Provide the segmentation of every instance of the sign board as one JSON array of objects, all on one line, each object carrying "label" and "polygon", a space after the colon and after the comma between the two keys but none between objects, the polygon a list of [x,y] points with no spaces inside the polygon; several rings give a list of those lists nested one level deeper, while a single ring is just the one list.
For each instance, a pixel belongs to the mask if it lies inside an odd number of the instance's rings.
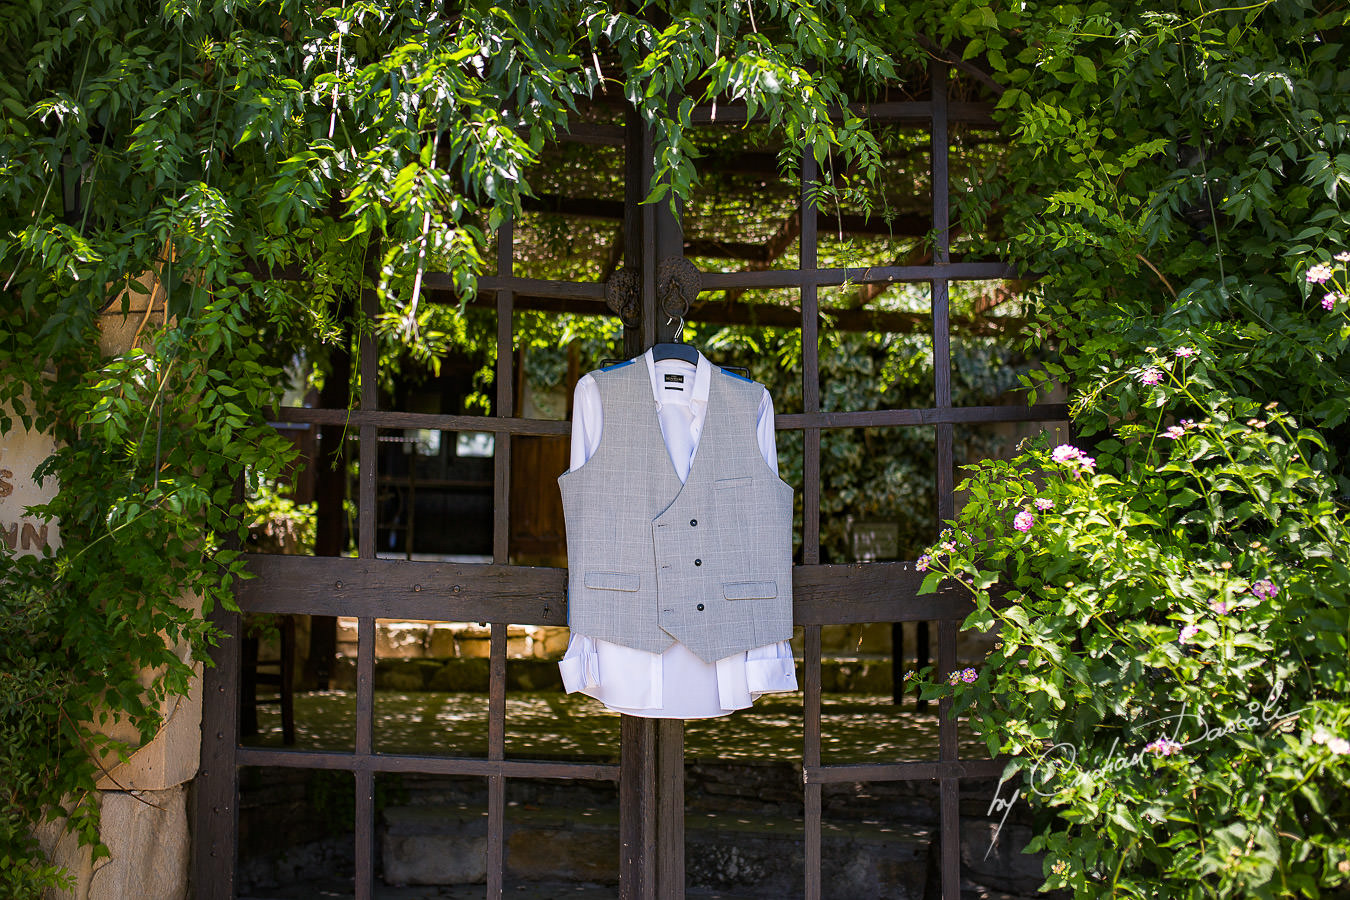
[{"label": "sign board", "polygon": [[17,428],[0,435],[0,545],[7,554],[43,556],[60,546],[59,523],[30,514],[29,509],[49,502],[56,494],[59,486],[54,478],[48,478],[40,485],[34,477],[35,470],[56,448],[51,435]]}]

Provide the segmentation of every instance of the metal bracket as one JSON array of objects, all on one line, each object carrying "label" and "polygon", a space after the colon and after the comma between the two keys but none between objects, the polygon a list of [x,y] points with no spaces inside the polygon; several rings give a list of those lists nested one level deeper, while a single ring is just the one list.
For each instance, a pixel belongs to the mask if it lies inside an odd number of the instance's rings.
[{"label": "metal bracket", "polygon": [[641,292],[641,278],[638,272],[630,267],[624,267],[614,272],[604,286],[607,307],[618,316],[625,327],[636,328],[640,322]]},{"label": "metal bracket", "polygon": [[657,277],[657,295],[660,299],[662,311],[672,319],[683,320],[701,289],[701,274],[697,267],[684,256],[663,258],[658,266]]}]

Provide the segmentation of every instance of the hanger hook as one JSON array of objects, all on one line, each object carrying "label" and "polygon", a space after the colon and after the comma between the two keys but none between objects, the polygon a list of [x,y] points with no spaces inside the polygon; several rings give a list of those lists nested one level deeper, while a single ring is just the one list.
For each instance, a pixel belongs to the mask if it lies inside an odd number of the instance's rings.
[{"label": "hanger hook", "polygon": [[673,337],[672,341],[676,343],[680,342],[685,325],[685,321],[683,317],[668,317],[667,326],[678,321],[678,326]]},{"label": "hanger hook", "polygon": [[674,324],[677,320],[680,324],[675,336],[675,342],[679,341],[683,331],[685,317],[698,294],[701,286],[701,275],[696,266],[682,256],[664,258],[658,266],[657,279],[657,292],[661,302],[661,308],[668,317],[667,326]]}]

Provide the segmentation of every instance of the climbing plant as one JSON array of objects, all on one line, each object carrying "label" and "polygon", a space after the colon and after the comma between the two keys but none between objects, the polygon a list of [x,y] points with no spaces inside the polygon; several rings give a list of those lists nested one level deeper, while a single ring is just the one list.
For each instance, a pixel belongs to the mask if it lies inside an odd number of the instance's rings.
[{"label": "climbing plant", "polygon": [[[109,719],[122,720],[146,740],[157,730],[164,698],[186,691],[194,663],[217,637],[200,613],[226,602],[240,570],[230,542],[243,538],[248,519],[235,485],[274,481],[291,452],[265,425],[296,351],[313,360],[365,334],[353,313],[361,288],[378,292],[375,332],[390,358],[432,366],[449,348],[484,344],[452,304],[429,302],[426,272],[461,302],[471,298],[495,229],[529,191],[528,168],[590,98],[630,103],[655,131],[656,203],[687,195],[695,178],[690,114],[696,99],[740,100],[781,138],[788,156],[805,148],[865,181],[879,170],[878,146],[861,118],[829,114],[896,72],[896,60],[868,28],[881,3],[672,4],[573,2],[465,4],[76,1],[58,6],[4,0],[0,55],[0,366],[0,428],[50,431],[59,447],[39,472],[67,488],[34,514],[59,519],[63,543],[46,559],[5,559],[0,741],[0,893],[27,897],[61,880],[30,838],[39,819],[64,816],[86,842],[97,842],[95,783],[100,767],[131,748],[104,735]],[[134,298],[138,314],[112,354],[100,351],[100,322],[128,311]]]},{"label": "climbing plant", "polygon": [[[0,891],[24,897],[61,879],[28,837],[39,818],[64,812],[86,840],[96,841],[93,792],[102,717],[119,716],[152,735],[162,698],[186,689],[193,659],[216,637],[184,595],[225,604],[239,565],[227,546],[244,525],[238,481],[275,478],[288,453],[264,425],[296,347],[316,356],[346,340],[360,288],[378,292],[377,336],[391,351],[429,366],[464,334],[453,306],[429,302],[426,272],[467,302],[498,226],[529,190],[528,167],[589,98],[631,103],[654,131],[655,203],[690,194],[697,175],[690,117],[695,100],[741,101],[781,138],[785,161],[807,149],[839,175],[833,188],[862,206],[881,168],[878,139],[846,103],[871,98],[908,64],[948,59],[965,79],[997,90],[1008,155],[957,200],[956,220],[968,236],[997,213],[1009,238],[991,249],[1043,278],[1030,345],[1055,349],[1064,361],[1030,382],[1064,381],[1074,389],[1076,422],[1103,478],[1151,464],[1132,425],[1238,420],[1274,401],[1317,484],[1303,486],[1339,513],[1345,485],[1345,337],[1305,274],[1345,245],[1347,81],[1341,66],[1345,6],[1271,1],[1229,10],[1188,3],[997,4],[978,0],[888,5],[879,0],[650,3],[551,2],[480,4],[75,1],[59,6],[0,0],[0,296],[3,427],[50,430],[61,444],[41,473],[71,487],[38,513],[60,518],[63,545],[50,559],[7,559],[0,681]],[[1182,848],[1110,820],[1087,793],[1049,811],[1044,842],[1056,851],[1049,877],[1095,897],[1111,858],[1122,896],[1189,896]],[[1239,839],[1234,847],[1260,848],[1271,867],[1225,882],[1222,891],[1259,893],[1262,874],[1279,873],[1295,890],[1343,882],[1344,848],[1308,823],[1335,821],[1340,808]],[[98,350],[100,315],[122,310],[129,291],[151,307],[130,347],[107,357]],[[1314,648],[1324,665],[1289,677],[1290,700],[1319,700],[1337,688],[1334,637]],[[1294,570],[1302,559],[1343,559],[1344,542],[1315,557],[1312,531],[1253,535]],[[1266,526],[1255,519],[1190,545],[1202,569]],[[1170,372],[1182,344],[1201,353],[1184,394],[1141,382],[1143,372]],[[980,580],[1009,574],[996,550],[1027,535],[1012,526],[984,536]],[[1346,631],[1334,591],[1304,623],[1324,636]],[[1210,808],[1194,812],[1191,831],[1237,827]],[[1105,491],[1083,507],[1128,508],[1135,493]],[[1094,536],[1110,535],[1120,516],[1084,517]],[[1299,578],[1249,570],[1290,596]],[[1300,747],[1331,747],[1333,716]],[[1291,760],[1295,751],[1267,744],[1249,759]],[[1075,634],[1041,629],[1046,647],[1071,647]],[[1276,661],[1293,650],[1276,639],[1266,657]],[[1099,735],[1085,719],[1075,737]]]}]

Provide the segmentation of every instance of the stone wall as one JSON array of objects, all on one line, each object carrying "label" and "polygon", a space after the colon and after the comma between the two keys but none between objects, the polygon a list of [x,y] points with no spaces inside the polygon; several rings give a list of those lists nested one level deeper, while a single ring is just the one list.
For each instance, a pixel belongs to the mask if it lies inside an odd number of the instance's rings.
[{"label": "stone wall", "polygon": [[[66,832],[62,821],[45,823],[38,831],[39,842],[54,862],[66,868],[75,883],[70,891],[49,892],[47,900],[181,900],[187,896],[190,865],[187,790],[198,769],[200,753],[201,685],[198,677],[187,695],[168,699],[161,710],[163,726],[151,741],[136,748],[124,762],[112,755],[99,761],[104,773],[97,785],[101,815],[100,836],[110,855],[93,862],[91,851]],[[41,521],[27,514],[27,507],[50,500],[60,488],[51,479],[39,486],[32,479],[33,468],[50,455],[55,446],[51,436],[15,430],[0,437],[0,535],[8,553],[36,553],[60,547],[59,523]],[[124,316],[119,300],[104,317],[100,346],[106,356],[131,349],[153,294],[129,294],[130,310]],[[139,743],[138,733],[124,722],[112,721],[98,730],[134,747]],[[185,594],[179,602],[198,607],[198,598]],[[180,658],[187,659],[188,647],[178,646]],[[154,673],[146,670],[142,679],[148,684]]]},{"label": "stone wall", "polygon": [[[376,623],[376,657],[383,659],[421,659],[488,658],[490,649],[490,626],[473,623],[458,623],[427,621],[399,621],[381,620]],[[507,628],[507,657],[518,659],[561,659],[567,647],[569,629],[559,626],[533,626],[511,625]],[[357,620],[353,617],[341,617],[338,621],[337,647],[339,656],[355,658],[357,650]]]},{"label": "stone wall", "polygon": [[[750,762],[702,761],[685,764],[686,885],[692,895],[775,898],[800,896],[804,859],[800,764],[788,760]],[[824,897],[842,900],[881,897],[921,900],[939,896],[940,800],[936,781],[826,784],[822,788]],[[527,896],[600,896],[617,890],[620,816],[617,787],[607,783],[512,779],[506,786],[505,863],[508,882]],[[381,776],[376,791],[376,884],[405,887],[411,896],[471,896],[486,878],[486,784],[482,779],[409,774]],[[239,885],[246,894],[295,896],[287,885],[348,891],[354,866],[350,819],[320,821],[300,799],[314,792],[313,783],[331,773],[268,772],[256,786],[246,786],[241,801],[242,830],[251,837],[243,851]],[[960,802],[963,896],[1025,900],[1038,896],[1042,856],[1022,853],[1033,834],[1030,807],[1015,802],[1005,814],[990,801],[1013,796],[1013,787],[991,779],[962,781]]]},{"label": "stone wall", "polygon": [[[375,689],[397,691],[458,691],[485,692],[488,688],[489,627],[475,623],[379,620],[376,624]],[[887,623],[822,626],[822,688],[826,693],[890,694],[892,690],[892,627]],[[508,625],[507,690],[562,691],[561,678],[556,664],[566,650],[569,632],[565,627]],[[356,618],[338,619],[338,657],[334,662],[332,686],[339,690],[355,690],[357,641]],[[979,665],[993,643],[991,635],[971,632],[958,636],[958,665]],[[913,670],[917,628],[912,622],[904,627],[902,670]],[[791,643],[799,660],[802,655],[802,631],[799,627]],[[930,663],[936,652],[936,628],[930,626]],[[298,671],[304,653],[297,639],[296,662]],[[275,659],[277,647],[264,647],[263,654]]]},{"label": "stone wall", "polygon": [[[485,658],[489,657],[490,627],[475,623],[454,623],[422,620],[410,621],[379,620],[376,624],[376,658],[384,660],[445,660],[457,658]],[[822,656],[828,659],[868,660],[889,658],[892,652],[892,626],[888,623],[822,626]],[[507,653],[509,659],[560,660],[566,651],[569,635],[567,627],[509,625]],[[975,631],[958,635],[957,656],[961,664],[976,663],[985,656],[992,644],[990,636]],[[357,621],[353,616],[338,619],[337,649],[340,657],[355,659],[357,651]],[[917,628],[909,622],[904,628],[903,658],[913,661]],[[797,628],[791,643],[799,659],[803,651],[802,629]],[[930,627],[930,654],[936,654],[936,627]]]}]

